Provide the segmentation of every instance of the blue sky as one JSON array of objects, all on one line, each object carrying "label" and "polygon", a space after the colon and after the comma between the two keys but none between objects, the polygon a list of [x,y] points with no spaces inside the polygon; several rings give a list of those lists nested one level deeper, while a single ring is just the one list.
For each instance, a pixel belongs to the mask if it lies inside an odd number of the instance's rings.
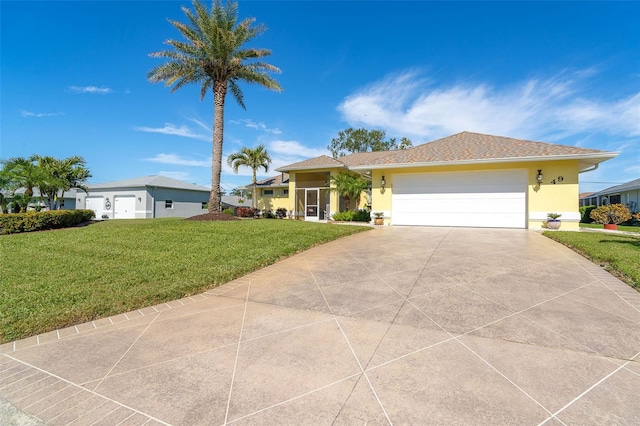
[{"label": "blue sky", "polygon": [[[280,93],[244,84],[246,112],[229,96],[226,103],[224,155],[263,143],[273,157],[273,168],[322,154],[337,132],[349,127],[385,129],[388,137],[409,137],[415,145],[463,131],[470,131],[620,152],[620,157],[603,163],[597,171],[581,175],[580,191],[594,191],[640,177],[640,2],[441,2],[239,1],[240,17],[254,17],[269,29],[251,44],[273,50],[268,61],[283,70],[277,77],[284,90]],[[35,154],[59,156],[83,155],[93,175],[91,184],[154,174],[161,174],[210,187],[212,96],[199,101],[199,86],[185,87],[173,93],[162,84],[149,84],[145,74],[163,60],[148,57],[148,53],[164,49],[163,40],[181,38],[168,19],[185,21],[180,7],[191,2],[155,1],[1,1],[1,96],[0,158]],[[236,175],[224,165],[222,180],[224,190],[250,182],[250,170],[242,169]]]}]

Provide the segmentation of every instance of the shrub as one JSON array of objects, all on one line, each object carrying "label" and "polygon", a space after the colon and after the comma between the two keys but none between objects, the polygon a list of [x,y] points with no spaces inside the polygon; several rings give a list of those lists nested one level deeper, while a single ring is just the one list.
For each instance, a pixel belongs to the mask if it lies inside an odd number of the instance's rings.
[{"label": "shrub", "polygon": [[335,213],[332,218],[336,221],[348,221],[367,222],[371,222],[370,212],[365,209],[361,209],[356,212],[352,211],[347,211]]},{"label": "shrub", "polygon": [[277,218],[282,219],[287,217],[288,212],[286,208],[281,207],[277,209],[276,208],[276,213],[275,213]]},{"label": "shrub", "polygon": [[359,209],[354,215],[353,220],[359,222],[370,222],[371,220],[370,211],[369,211],[365,209]]},{"label": "shrub", "polygon": [[234,214],[234,212],[233,208],[227,208],[223,210],[222,211],[223,214],[232,215]]},{"label": "shrub", "polygon": [[590,216],[595,222],[602,224],[619,224],[627,221],[631,219],[631,215],[627,207],[622,204],[611,204],[609,205],[601,206],[596,208],[591,211]]},{"label": "shrub", "polygon": [[336,213],[332,216],[333,220],[338,221],[353,221],[353,218],[355,213],[352,211],[346,211],[342,212],[338,212]]},{"label": "shrub", "polygon": [[276,217],[276,215],[270,210],[266,211],[265,211],[262,216],[267,219],[275,219]]},{"label": "shrub", "polygon": [[0,234],[10,234],[24,232],[29,232],[70,227],[85,222],[89,221],[95,218],[95,212],[92,210],[56,210],[52,211],[39,212],[31,211],[26,213],[6,214],[0,215]]},{"label": "shrub", "polygon": [[257,209],[253,208],[245,207],[238,207],[236,210],[236,215],[239,217],[257,217],[258,213]]},{"label": "shrub", "polygon": [[597,207],[595,206],[592,205],[588,206],[583,206],[579,208],[579,211],[581,216],[580,223],[591,223],[592,221],[591,217],[590,216],[591,211],[595,209]]}]

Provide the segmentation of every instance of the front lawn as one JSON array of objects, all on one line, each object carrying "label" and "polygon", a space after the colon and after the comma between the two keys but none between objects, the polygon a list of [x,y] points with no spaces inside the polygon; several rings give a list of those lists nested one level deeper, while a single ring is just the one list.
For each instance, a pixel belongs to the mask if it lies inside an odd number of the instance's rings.
[{"label": "front lawn", "polygon": [[607,270],[611,273],[640,291],[640,236],[609,233],[589,232],[564,232],[558,231],[554,232],[546,231],[544,235],[561,243],[581,254],[595,263],[604,265]]},{"label": "front lawn", "polygon": [[[640,226],[628,226],[618,225],[618,230],[621,231],[629,232],[640,233]],[[582,228],[600,229],[604,229],[604,226],[601,224],[592,223],[590,224],[581,223],[578,225]]]},{"label": "front lawn", "polygon": [[341,226],[286,220],[251,220],[214,222],[188,221],[180,219],[148,219],[107,221],[80,228],[0,236],[0,343],[14,340],[103,317],[125,312],[194,294],[217,286],[307,248],[371,228],[354,226]]}]

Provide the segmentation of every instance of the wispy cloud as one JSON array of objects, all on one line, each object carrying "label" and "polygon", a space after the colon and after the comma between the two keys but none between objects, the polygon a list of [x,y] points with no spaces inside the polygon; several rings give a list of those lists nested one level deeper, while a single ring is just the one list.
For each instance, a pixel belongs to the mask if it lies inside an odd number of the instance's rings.
[{"label": "wispy cloud", "polygon": [[277,128],[270,128],[266,126],[263,122],[256,122],[250,119],[242,119],[238,120],[230,120],[231,123],[236,124],[240,124],[253,129],[269,133],[276,134],[282,134],[281,130]]},{"label": "wispy cloud", "polygon": [[606,100],[590,98],[585,95],[584,82],[596,72],[590,69],[570,73],[566,72],[546,79],[531,79],[506,87],[498,87],[486,82],[474,84],[459,84],[436,88],[416,71],[412,71],[390,76],[368,86],[345,98],[338,108],[344,119],[351,125],[386,129],[397,135],[430,139],[466,130],[478,132],[527,138],[560,138],[587,132],[602,132],[625,137],[640,136],[640,92],[622,99]]},{"label": "wispy cloud", "polygon": [[56,116],[64,115],[65,114],[61,112],[51,113],[37,113],[29,111],[24,110],[20,110],[20,115],[23,117],[33,117],[38,118]]},{"label": "wispy cloud", "polygon": [[304,158],[311,158],[328,154],[327,150],[307,147],[296,141],[290,141],[276,140],[268,143],[268,150],[270,153],[274,153],[278,155],[283,155]]},{"label": "wispy cloud", "polygon": [[184,117],[188,120],[195,123],[200,127],[210,133],[212,133],[212,130],[207,125],[200,121],[194,118]]},{"label": "wispy cloud", "polygon": [[177,171],[161,171],[157,174],[167,177],[183,181],[188,181],[190,177],[190,176],[189,172]]},{"label": "wispy cloud", "polygon": [[167,154],[161,153],[149,158],[145,158],[144,161],[154,162],[164,164],[177,165],[182,166],[205,167],[211,167],[211,160],[197,160],[184,158],[178,155],[174,154]]},{"label": "wispy cloud", "polygon": [[159,133],[169,135],[179,136],[207,141],[210,141],[211,136],[195,132],[186,126],[182,126],[178,127],[171,123],[165,123],[164,127],[159,127],[159,128],[139,126],[134,128],[135,130],[150,133]]},{"label": "wispy cloud", "polygon": [[105,87],[87,86],[70,86],[69,89],[70,90],[75,93],[79,93],[100,94],[107,94],[112,92],[114,91],[110,88]]}]

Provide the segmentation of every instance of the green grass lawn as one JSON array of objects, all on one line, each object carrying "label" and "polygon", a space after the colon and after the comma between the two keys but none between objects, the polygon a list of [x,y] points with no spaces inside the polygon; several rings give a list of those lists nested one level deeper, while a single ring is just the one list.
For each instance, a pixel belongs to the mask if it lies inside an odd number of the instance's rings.
[{"label": "green grass lawn", "polygon": [[[621,231],[629,232],[640,233],[640,226],[626,226],[618,225],[618,230]],[[582,228],[603,229],[603,225],[601,224],[594,224],[596,223],[588,224],[581,223],[578,225]]]},{"label": "green grass lawn", "polygon": [[608,271],[640,291],[640,236],[609,233],[546,231],[544,235],[571,248],[597,264],[603,264]]},{"label": "green grass lawn", "polygon": [[79,228],[0,236],[0,343],[9,341],[191,295],[222,284],[310,247],[370,228],[357,226],[342,226],[285,220],[251,220],[212,222],[190,221],[179,219],[149,219],[106,221]]}]

